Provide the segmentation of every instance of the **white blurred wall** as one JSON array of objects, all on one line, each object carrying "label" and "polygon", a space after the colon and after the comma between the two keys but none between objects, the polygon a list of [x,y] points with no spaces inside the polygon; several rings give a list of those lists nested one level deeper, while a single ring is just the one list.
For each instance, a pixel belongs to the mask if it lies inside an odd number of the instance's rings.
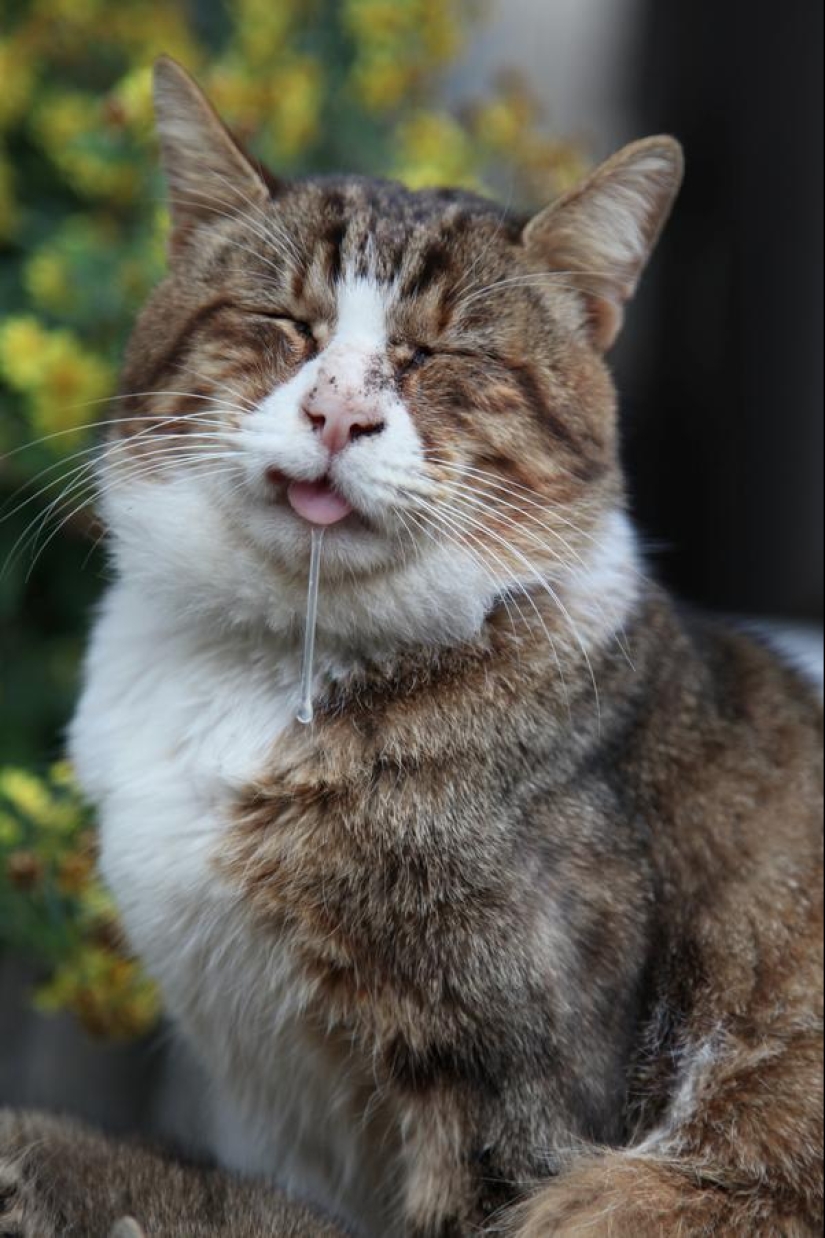
[{"label": "white blurred wall", "polygon": [[590,153],[599,158],[636,135],[630,110],[631,61],[638,24],[639,0],[490,0],[491,18],[471,49],[470,57],[455,83],[459,96],[475,96],[501,67],[516,67],[524,73],[546,109],[548,128],[557,133],[582,140]]}]

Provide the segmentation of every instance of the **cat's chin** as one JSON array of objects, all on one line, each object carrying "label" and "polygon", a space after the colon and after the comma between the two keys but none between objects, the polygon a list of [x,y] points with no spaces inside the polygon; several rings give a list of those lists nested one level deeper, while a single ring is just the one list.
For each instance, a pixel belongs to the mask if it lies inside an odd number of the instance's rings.
[{"label": "cat's chin", "polygon": [[[142,480],[106,492],[102,515],[111,533],[110,544],[120,579],[178,627],[199,628],[212,632],[262,629],[295,643],[301,639],[306,603],[312,527],[289,508],[222,502],[192,475],[171,485]],[[387,530],[353,515],[327,530],[322,561],[319,631],[321,641],[338,649],[368,654],[419,644],[439,644],[470,639],[480,629],[497,593],[489,572],[469,554],[428,542],[416,549],[390,526]]]},{"label": "cat's chin", "polygon": [[230,518],[244,540],[248,540],[272,565],[274,571],[292,580],[296,577],[303,580],[308,569],[313,531],[324,531],[324,541],[322,574],[328,584],[334,585],[345,578],[366,577],[392,573],[402,555],[410,558],[411,548],[409,541],[404,545],[399,531],[381,524],[354,509],[334,521],[312,521],[285,502],[263,508],[255,507],[231,513]]}]

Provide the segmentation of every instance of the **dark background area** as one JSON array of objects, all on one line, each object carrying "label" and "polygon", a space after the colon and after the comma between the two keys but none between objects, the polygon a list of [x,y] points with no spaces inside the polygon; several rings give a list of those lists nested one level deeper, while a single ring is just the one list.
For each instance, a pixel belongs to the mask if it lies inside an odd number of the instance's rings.
[{"label": "dark background area", "polygon": [[654,547],[661,575],[684,597],[721,610],[821,623],[823,611],[822,168],[823,132],[822,82],[823,8],[816,0],[800,0],[781,6],[730,0],[667,4],[648,0],[634,76],[639,133],[671,130],[685,143],[689,169],[683,193],[630,323],[616,364],[625,399],[627,457],[636,514]]}]

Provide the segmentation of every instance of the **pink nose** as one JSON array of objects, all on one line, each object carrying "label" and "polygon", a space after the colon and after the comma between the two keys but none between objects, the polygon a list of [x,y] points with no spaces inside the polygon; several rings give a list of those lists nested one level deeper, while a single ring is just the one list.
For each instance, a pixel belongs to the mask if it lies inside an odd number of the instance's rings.
[{"label": "pink nose", "polygon": [[377,435],[385,429],[385,423],[379,414],[363,407],[359,408],[344,403],[336,404],[324,404],[311,402],[304,405],[303,413],[330,452],[334,454],[340,453],[351,443],[360,438]]}]

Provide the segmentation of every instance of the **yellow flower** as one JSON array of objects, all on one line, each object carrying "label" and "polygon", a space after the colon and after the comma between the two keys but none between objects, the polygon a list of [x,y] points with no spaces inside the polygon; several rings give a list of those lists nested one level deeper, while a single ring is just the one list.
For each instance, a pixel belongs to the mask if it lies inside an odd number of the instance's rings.
[{"label": "yellow flower", "polygon": [[70,147],[53,154],[54,161],[60,168],[74,189],[81,195],[95,199],[108,200],[121,205],[130,204],[134,199],[140,183],[139,171],[134,165],[116,162],[93,151]]},{"label": "yellow flower", "polygon": [[159,4],[157,0],[131,0],[130,6],[114,6],[107,0],[107,22],[111,23],[111,38],[117,43],[122,43],[132,57],[146,63],[151,63],[158,55],[165,54],[171,56],[194,72],[199,70],[204,55],[190,26],[189,12],[192,7],[187,3]]},{"label": "yellow flower", "polygon": [[479,188],[479,178],[475,152],[469,136],[459,123],[443,113],[421,112],[400,127],[398,134],[399,156],[395,174],[413,189],[442,186]]},{"label": "yellow flower", "polygon": [[103,924],[117,924],[117,912],[115,904],[110,894],[98,881],[93,881],[81,892],[80,901],[82,915],[85,925],[98,927]]},{"label": "yellow flower", "polygon": [[123,77],[108,98],[106,106],[107,115],[114,123],[124,125],[141,134],[149,133],[153,125],[154,117],[152,90],[152,80],[153,72],[151,64],[143,64],[132,70]]},{"label": "yellow flower", "polygon": [[152,1030],[160,1016],[160,1004],[157,990],[133,960],[125,959],[102,946],[86,946],[58,969],[50,982],[39,990],[36,996],[36,1007],[49,1014],[68,1009],[77,1015],[92,1035],[117,1040],[134,1039]]},{"label": "yellow flower", "polygon": [[0,795],[24,816],[36,823],[42,822],[48,815],[52,807],[52,797],[46,786],[34,775],[24,769],[8,768],[0,771]]},{"label": "yellow flower", "polygon": [[230,120],[233,128],[243,137],[249,136],[258,127],[269,103],[273,83],[256,80],[249,76],[244,65],[238,62],[226,61],[209,78],[209,95],[219,112]]},{"label": "yellow flower", "polygon": [[0,772],[0,796],[41,831],[69,835],[74,831],[78,823],[78,808],[72,800],[53,793],[52,785],[26,770],[9,768]]},{"label": "yellow flower", "polygon": [[422,41],[427,54],[435,61],[444,64],[456,57],[461,45],[461,14],[457,11],[462,5],[444,3],[444,0],[420,0]]},{"label": "yellow flower", "polygon": [[292,0],[234,0],[230,9],[237,24],[237,41],[244,63],[251,68],[270,66],[285,50],[295,22],[300,13],[300,6]]},{"label": "yellow flower", "polygon": [[419,6],[416,0],[344,0],[343,8],[345,23],[353,34],[363,42],[370,43],[397,41],[414,29],[419,15]]},{"label": "yellow flower", "polygon": [[[52,338],[47,355],[44,359],[44,372],[42,380],[32,394],[31,403],[35,428],[42,434],[56,434],[80,428],[90,420],[90,406],[96,405],[112,392],[115,377],[108,364],[96,357],[80,350],[74,337],[68,332],[56,332]],[[69,440],[65,438],[61,441],[65,445]]]},{"label": "yellow flower", "polygon": [[84,349],[76,337],[68,330],[46,330],[35,318],[24,316],[0,322],[0,374],[10,386],[26,393],[29,397],[36,429],[43,434],[61,433],[81,426],[89,420],[88,406],[106,397],[112,391],[114,376],[108,364]]},{"label": "yellow flower", "polygon": [[49,771],[49,777],[53,786],[61,790],[77,791],[77,786],[76,775],[72,763],[67,760],[64,760],[53,763]]},{"label": "yellow flower", "polygon": [[23,274],[24,285],[35,305],[52,312],[61,313],[69,309],[76,292],[66,263],[62,256],[52,248],[48,247],[34,253],[26,264]]},{"label": "yellow flower", "polygon": [[323,95],[323,80],[320,65],[310,57],[300,57],[282,66],[273,75],[270,106],[274,111],[273,126],[281,157],[288,158],[294,156],[316,136],[319,124]]},{"label": "yellow flower", "polygon": [[30,389],[39,381],[42,355],[47,335],[39,322],[31,316],[19,316],[0,321],[0,374],[10,386],[22,391]]},{"label": "yellow flower", "polygon": [[53,24],[65,24],[78,27],[85,28],[101,17],[101,10],[106,0],[37,0],[33,6],[36,13]]},{"label": "yellow flower", "polygon": [[512,98],[498,97],[479,107],[474,116],[474,129],[482,140],[497,150],[509,153],[523,140],[526,125],[530,123],[531,117],[526,115]]},{"label": "yellow flower", "polygon": [[67,149],[80,137],[98,132],[102,122],[101,107],[97,98],[75,91],[49,92],[40,102],[34,114],[34,131],[47,153],[60,165]]},{"label": "yellow flower", "polygon": [[376,53],[369,57],[362,58],[353,69],[352,82],[357,98],[369,111],[380,114],[398,107],[411,89],[416,75],[410,66],[401,65],[391,53]]}]

